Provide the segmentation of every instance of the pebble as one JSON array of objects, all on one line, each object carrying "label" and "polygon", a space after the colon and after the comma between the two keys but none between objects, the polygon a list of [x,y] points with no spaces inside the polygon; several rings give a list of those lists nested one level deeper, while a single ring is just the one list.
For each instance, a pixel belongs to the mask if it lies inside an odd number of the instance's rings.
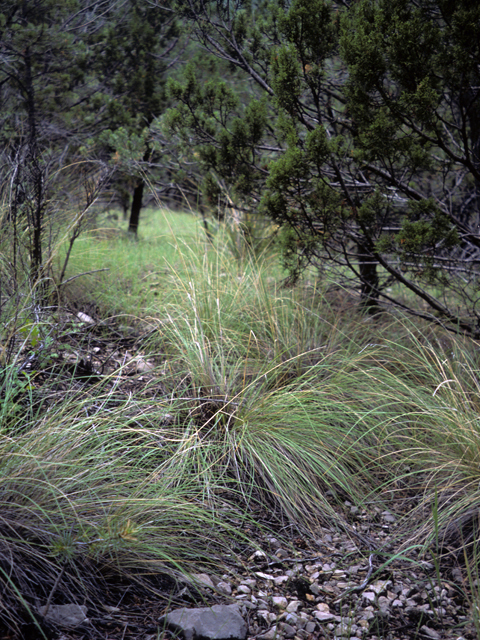
[{"label": "pebble", "polygon": [[240,594],[250,594],[251,592],[251,591],[250,587],[244,584],[240,584],[237,588],[237,592]]},{"label": "pebble", "polygon": [[[332,536],[328,534],[316,543],[320,551],[293,550],[274,537],[267,538],[265,547],[275,552],[278,558],[286,558],[281,565],[270,565],[267,571],[248,570],[235,578],[226,573],[219,582],[206,574],[200,574],[195,577],[205,587],[215,584],[217,592],[230,597],[233,592],[249,621],[251,638],[258,640],[310,640],[322,637],[353,640],[379,639],[387,636],[393,640],[401,639],[389,630],[398,627],[399,620],[430,640],[440,640],[446,637],[428,624],[442,615],[451,629],[463,619],[458,605],[447,587],[450,573],[439,586],[426,565],[416,564],[414,572],[410,566],[392,564],[389,568],[391,579],[376,579],[362,591],[345,594],[347,590],[361,583],[365,575],[365,548],[338,534]],[[394,514],[386,511],[381,514],[379,528],[397,521]],[[257,551],[249,557],[254,561],[265,561],[265,552]],[[419,613],[423,613],[422,628],[417,628]],[[305,561],[300,560],[305,552]]]},{"label": "pebble", "polygon": [[430,638],[434,640],[440,640],[441,636],[436,630],[432,629],[425,625],[423,625],[420,629],[421,633],[422,632]]},{"label": "pebble", "polygon": [[273,596],[272,599],[273,606],[279,609],[286,609],[288,603],[287,599],[283,596]]},{"label": "pebble", "polygon": [[221,581],[217,583],[217,587],[216,587],[219,592],[225,595],[230,596],[232,592],[232,588],[230,584],[229,583],[224,581]]},{"label": "pebble", "polygon": [[296,635],[296,630],[294,626],[289,625],[288,623],[282,622],[278,625],[285,638],[292,638]]},{"label": "pebble", "polygon": [[279,639],[279,635],[277,632],[277,628],[278,627],[274,626],[273,627],[263,634],[259,635],[257,635],[257,640],[277,640]]}]

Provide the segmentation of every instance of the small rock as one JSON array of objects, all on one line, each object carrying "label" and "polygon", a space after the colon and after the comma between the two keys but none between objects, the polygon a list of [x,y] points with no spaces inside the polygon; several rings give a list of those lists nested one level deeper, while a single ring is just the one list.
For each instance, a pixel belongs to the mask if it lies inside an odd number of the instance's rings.
[{"label": "small rock", "polygon": [[301,619],[294,613],[288,613],[285,617],[285,622],[288,624],[298,626],[298,623]]},{"label": "small rock", "polygon": [[45,617],[45,620],[54,625],[73,628],[77,627],[84,623],[88,622],[87,613],[87,607],[83,605],[71,604],[67,604],[63,605],[50,605],[44,616],[45,607],[38,607],[39,614]]},{"label": "small rock", "polygon": [[255,575],[260,578],[264,580],[269,580],[273,581],[274,580],[274,576],[269,574],[266,574],[262,572],[255,572]]},{"label": "small rock", "polygon": [[281,585],[289,580],[289,577],[285,575],[281,576],[278,576],[274,578],[274,582],[277,586]]},{"label": "small rock", "polygon": [[247,635],[247,626],[239,611],[238,605],[215,605],[211,607],[193,608],[183,608],[175,610],[159,619],[160,623],[164,623],[173,631],[182,633],[184,640],[193,640],[197,637],[207,640],[244,640]]},{"label": "small rock", "polygon": [[203,573],[201,574],[193,574],[192,578],[193,577],[195,581],[201,585],[211,589],[214,590],[215,588],[214,584],[211,578],[208,574]]},{"label": "small rock", "polygon": [[392,584],[390,580],[380,580],[370,585],[369,590],[372,591],[378,596],[385,592],[390,585]]},{"label": "small rock", "polygon": [[288,602],[286,598],[282,596],[273,596],[272,598],[272,602],[275,607],[279,609],[286,609]]},{"label": "small rock", "polygon": [[137,373],[146,373],[155,370],[155,364],[151,361],[145,359],[141,356],[136,356],[133,360]]},{"label": "small rock", "polygon": [[298,609],[298,608],[301,604],[301,602],[297,600],[294,600],[289,602],[286,608],[286,611],[290,613],[296,613]]},{"label": "small rock", "polygon": [[442,637],[441,636],[436,630],[432,629],[425,625],[423,625],[420,629],[423,633],[434,640],[438,640]]},{"label": "small rock", "polygon": [[354,622],[350,619],[344,619],[336,628],[336,635],[342,637],[349,637],[354,634],[356,630],[356,626],[351,623]]},{"label": "small rock", "polygon": [[268,611],[264,610],[259,610],[257,614],[258,619],[262,620],[263,621],[268,625],[274,622],[276,622],[277,616],[277,615]]},{"label": "small rock", "polygon": [[281,543],[274,537],[270,537],[266,539],[272,547],[273,548],[278,549],[281,545]]},{"label": "small rock", "polygon": [[259,635],[257,635],[257,640],[278,640],[279,636],[276,625],[275,627],[274,625],[273,627],[263,634]]},{"label": "small rock", "polygon": [[224,595],[230,596],[232,592],[232,588],[230,584],[228,582],[224,581],[220,581],[217,585],[217,590]]},{"label": "small rock", "polygon": [[375,602],[376,597],[375,593],[374,593],[370,591],[366,591],[368,592],[364,592],[362,596],[363,600],[367,601],[368,602]]},{"label": "small rock", "polygon": [[240,584],[237,588],[237,592],[240,594],[250,594],[251,592],[251,590],[249,586],[242,584]]},{"label": "small rock", "polygon": [[329,612],[323,611],[317,611],[313,613],[313,614],[316,619],[323,622],[335,620],[335,615]]},{"label": "small rock", "polygon": [[279,627],[285,638],[292,638],[294,637],[296,633],[296,628],[284,622],[279,623]]},{"label": "small rock", "polygon": [[255,586],[257,581],[255,579],[251,578],[246,578],[248,579],[242,579],[240,583],[240,584],[250,586],[248,587],[253,587]]},{"label": "small rock", "polygon": [[382,511],[382,518],[385,522],[389,523],[393,523],[396,521],[396,517],[393,515],[388,511],[384,511],[383,513]]}]

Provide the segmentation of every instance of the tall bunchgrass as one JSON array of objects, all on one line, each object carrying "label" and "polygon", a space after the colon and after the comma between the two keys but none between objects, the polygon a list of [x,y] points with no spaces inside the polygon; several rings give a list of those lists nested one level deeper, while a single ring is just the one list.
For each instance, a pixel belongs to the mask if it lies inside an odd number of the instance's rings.
[{"label": "tall bunchgrass", "polygon": [[[427,513],[433,491],[439,490],[442,524],[447,526],[470,502],[475,484],[476,418],[476,368],[473,344],[415,326],[411,322],[396,318],[372,320],[335,307],[320,282],[291,289],[281,288],[281,273],[274,257],[259,260],[249,251],[233,254],[217,232],[215,249],[196,233],[180,238],[175,213],[166,222],[167,245],[144,242],[115,245],[111,255],[112,264],[122,256],[116,304],[125,307],[125,297],[135,298],[136,312],[148,318],[152,332],[152,350],[161,354],[163,381],[172,397],[184,403],[178,419],[190,437],[226,431],[233,441],[223,445],[221,460],[232,459],[234,469],[249,460],[246,477],[253,477],[251,469],[263,470],[262,483],[280,497],[280,480],[267,479],[269,464],[252,463],[252,442],[265,443],[265,458],[275,459],[270,443],[276,439],[279,451],[295,449],[295,437],[306,442],[305,431],[322,433],[322,417],[328,415],[327,426],[338,431],[326,440],[331,444],[330,457],[346,463],[323,463],[323,472],[306,473],[297,493],[304,495],[307,487],[316,487],[317,475],[341,487],[343,496],[362,478],[369,484],[371,495],[382,486],[384,495],[394,495],[392,486],[412,486]],[[277,429],[282,402],[293,425],[302,424],[301,411],[308,428]],[[297,414],[289,404],[292,397],[305,398],[305,383],[316,402],[296,400]],[[257,408],[262,406],[263,428],[256,431],[252,425],[260,423]],[[156,253],[161,270],[147,269]],[[205,439],[200,446],[185,449],[205,453]],[[422,521],[427,537],[430,529],[427,515]],[[134,276],[138,264],[143,271],[143,277]],[[208,451],[208,469],[215,455]],[[352,480],[344,471],[354,469]],[[304,458],[311,461],[309,452],[305,449]]]},{"label": "tall bunchgrass", "polygon": [[322,281],[303,281],[295,288],[284,288],[280,264],[275,253],[233,252],[217,231],[214,245],[203,238],[193,216],[162,215],[148,238],[135,241],[117,234],[109,241],[97,231],[77,242],[72,253],[69,276],[106,267],[110,270],[71,281],[70,302],[97,304],[99,316],[117,315],[116,331],[135,325],[142,349],[157,365],[148,375],[148,388],[155,400],[143,396],[140,383],[134,396],[123,393],[118,384],[123,370],[106,375],[92,387],[72,385],[61,392],[20,369],[28,351],[34,351],[35,331],[48,336],[54,318],[39,320],[29,316],[11,325],[15,353],[3,370],[0,452],[2,519],[0,524],[1,576],[13,612],[49,599],[60,571],[62,592],[94,599],[103,585],[119,576],[134,578],[149,570],[174,575],[222,561],[223,551],[230,553],[243,518],[259,514],[273,524],[286,520],[313,532],[320,522],[350,528],[340,504],[346,499],[357,504],[386,503],[404,513],[404,547],[441,541],[446,549],[456,538],[474,549],[480,487],[478,345],[394,316],[366,317],[348,306],[350,298],[332,293]]},{"label": "tall bunchgrass", "polygon": [[[46,400],[37,415],[1,423],[0,432],[0,500],[2,517],[0,523],[0,579],[4,606],[0,611],[0,620],[20,633],[22,612],[26,607],[40,620],[37,608],[60,596],[60,602],[87,602],[90,607],[105,601],[105,590],[115,591],[117,581],[128,579],[145,587],[145,575],[174,578],[208,566],[215,571],[220,553],[230,553],[238,531],[225,519],[220,521],[215,509],[206,502],[198,469],[185,466],[171,473],[167,464],[179,444],[162,425],[162,405],[153,408],[127,398],[120,399],[110,378],[96,389],[82,389],[57,402]],[[241,524],[242,514],[236,512],[236,522]]]},{"label": "tall bunchgrass", "polygon": [[[480,420],[478,345],[472,341],[443,337],[442,341],[426,340],[419,331],[411,333],[410,346],[395,344],[395,356],[382,363],[382,368],[387,369],[398,401],[407,408],[405,415],[394,424],[389,439],[395,440],[399,458],[409,469],[409,483],[415,487],[419,504],[412,511],[410,521],[417,521],[413,538],[432,543],[439,531],[446,545],[461,547],[466,541],[466,528],[475,526],[477,506],[480,500]],[[438,504],[435,527],[431,516],[433,503]],[[470,526],[465,520],[470,518]]]},{"label": "tall bunchgrass", "polygon": [[[187,435],[186,446],[177,452],[183,460],[202,458],[196,464],[205,469],[204,481],[209,482],[209,472],[221,473],[228,483],[235,482],[247,502],[260,495],[279,513],[304,526],[321,521],[341,523],[343,518],[328,499],[332,494],[358,502],[374,488],[373,474],[377,472],[377,429],[386,407],[376,408],[367,389],[363,397],[357,391],[364,386],[358,332],[353,322],[339,327],[321,286],[295,290],[283,288],[274,277],[274,266],[253,256],[235,262],[228,251],[217,250],[202,254],[185,248],[182,269],[171,268],[168,303],[159,305],[156,317],[150,319],[157,331],[152,334],[152,348],[162,354],[164,376],[162,381],[173,397],[186,404],[178,423],[179,430]],[[180,463],[172,457],[172,466]]]}]

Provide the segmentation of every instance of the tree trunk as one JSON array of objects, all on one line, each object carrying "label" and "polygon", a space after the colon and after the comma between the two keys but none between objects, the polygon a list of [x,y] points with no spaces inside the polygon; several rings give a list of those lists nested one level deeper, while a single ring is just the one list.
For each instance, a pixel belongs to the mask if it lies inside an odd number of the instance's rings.
[{"label": "tree trunk", "polygon": [[39,160],[36,118],[36,100],[33,80],[31,51],[27,46],[24,57],[25,67],[25,85],[28,123],[27,170],[28,189],[31,200],[27,209],[28,221],[30,229],[30,244],[29,248],[30,258],[30,274],[32,284],[37,284],[41,279],[43,267],[42,242],[43,222],[45,210],[44,175]]},{"label": "tree trunk", "polygon": [[137,236],[138,229],[142,205],[143,195],[145,183],[142,178],[137,184],[134,189],[132,201],[128,232],[136,236]]},{"label": "tree trunk", "polygon": [[357,252],[359,263],[359,270],[361,282],[361,306],[370,313],[374,313],[378,311],[379,307],[379,303],[378,299],[379,293],[379,281],[377,271],[378,263],[367,248],[366,243],[358,243],[358,248]]},{"label": "tree trunk", "polygon": [[[141,210],[142,206],[143,195],[145,184],[145,180],[141,177],[134,189],[133,194],[131,209],[128,232],[132,234],[136,237],[137,236]],[[149,161],[151,154],[151,150],[148,144],[147,145],[143,158],[144,163]]]}]

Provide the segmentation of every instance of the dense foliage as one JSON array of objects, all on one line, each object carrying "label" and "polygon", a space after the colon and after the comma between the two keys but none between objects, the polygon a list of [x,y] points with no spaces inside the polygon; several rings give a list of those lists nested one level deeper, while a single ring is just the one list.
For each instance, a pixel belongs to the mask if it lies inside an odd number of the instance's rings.
[{"label": "dense foliage", "polygon": [[480,9],[469,2],[389,0],[327,3],[322,0],[278,1],[261,6],[240,0],[234,3],[181,0],[179,10],[192,27],[200,44],[214,55],[245,72],[254,87],[248,100],[238,98],[228,81],[199,84],[191,68],[184,83],[172,83],[170,90],[180,105],[169,115],[168,126],[191,144],[194,139],[214,193],[223,180],[235,191],[238,204],[265,213],[287,230],[284,253],[295,276],[309,263],[333,274],[336,284],[358,287],[365,307],[376,310],[381,301],[405,307],[411,312],[478,337],[478,248],[480,113]]},{"label": "dense foliage", "polygon": [[[377,311],[381,304],[397,305],[455,331],[480,336],[478,303],[480,146],[480,9],[466,0],[454,3],[443,0],[366,0],[331,2],[320,0],[207,2],[203,0],[179,0],[175,8],[159,3],[71,0],[59,8],[47,0],[30,0],[19,4],[6,0],[0,4],[2,191],[14,243],[30,265],[32,282],[47,276],[50,252],[45,252],[66,207],[77,209],[71,237],[74,241],[93,199],[108,187],[128,207],[131,202],[130,230],[136,233],[146,186],[189,180],[189,185],[203,183],[204,205],[223,214],[226,205],[235,207],[237,220],[266,215],[282,233],[285,261],[294,280],[311,264],[336,286],[354,288],[367,309]],[[176,105],[165,113],[170,100]]]}]

